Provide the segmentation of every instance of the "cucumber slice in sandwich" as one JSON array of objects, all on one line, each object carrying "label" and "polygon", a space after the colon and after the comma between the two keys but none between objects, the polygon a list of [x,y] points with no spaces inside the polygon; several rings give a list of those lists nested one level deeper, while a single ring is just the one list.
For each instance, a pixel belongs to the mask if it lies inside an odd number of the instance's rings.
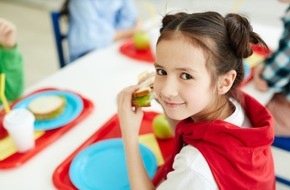
[{"label": "cucumber slice in sandwich", "polygon": [[[147,107],[151,106],[151,101],[154,97],[153,94],[153,90],[154,76],[151,76],[145,80],[141,76],[138,80],[143,82],[139,82],[139,89],[135,91],[132,95],[132,106],[137,107]],[[143,76],[146,77],[146,75]]]}]

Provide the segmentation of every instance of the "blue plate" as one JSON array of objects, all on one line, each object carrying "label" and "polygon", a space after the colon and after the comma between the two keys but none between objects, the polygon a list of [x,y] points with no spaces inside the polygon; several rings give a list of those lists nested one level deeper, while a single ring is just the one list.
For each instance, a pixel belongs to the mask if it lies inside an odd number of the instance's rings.
[{"label": "blue plate", "polygon": [[74,120],[75,118],[79,116],[83,109],[83,102],[81,98],[75,94],[71,93],[67,91],[55,90],[51,90],[49,91],[45,91],[34,94],[22,100],[16,104],[13,108],[28,108],[30,102],[36,98],[43,96],[52,95],[58,95],[64,97],[66,100],[66,106],[62,114],[55,118],[50,120],[40,121],[35,121],[34,126],[35,130],[49,130],[58,128],[63,126]]},{"label": "blue plate", "polygon": [[[78,189],[85,190],[103,189],[110,190],[129,190],[130,188],[127,169],[126,166],[124,149],[123,148],[123,143],[121,139],[117,138],[118,139],[113,139],[101,141],[91,145],[77,154],[77,155],[73,160],[70,166],[69,171],[69,175],[72,182]],[[140,144],[140,150],[145,167],[148,174],[152,179],[157,169],[157,164],[156,159],[154,155],[151,150]]]}]

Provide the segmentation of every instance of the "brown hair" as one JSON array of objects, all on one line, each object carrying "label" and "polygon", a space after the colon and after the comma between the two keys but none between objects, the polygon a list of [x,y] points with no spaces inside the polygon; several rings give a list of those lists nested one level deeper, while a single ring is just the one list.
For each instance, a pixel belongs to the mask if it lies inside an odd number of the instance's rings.
[{"label": "brown hair", "polygon": [[60,10],[60,14],[63,15],[67,16],[68,18],[69,14],[69,7],[68,9],[69,0],[65,0],[62,5]]},{"label": "brown hair", "polygon": [[244,17],[237,14],[228,14],[224,17],[216,12],[208,12],[188,14],[188,13],[181,12],[176,14],[169,14],[164,17],[162,21],[162,26],[160,30],[160,35],[157,44],[162,40],[168,40],[183,37],[195,46],[201,47],[207,57],[208,57],[206,66],[212,77],[212,83],[217,82],[217,77],[231,70],[235,70],[237,74],[236,78],[230,90],[227,95],[233,97],[240,102],[239,93],[237,89],[238,85],[242,82],[244,75],[243,58],[249,57],[252,53],[251,44],[259,44],[264,47],[268,48],[266,44],[253,30],[248,20]]}]

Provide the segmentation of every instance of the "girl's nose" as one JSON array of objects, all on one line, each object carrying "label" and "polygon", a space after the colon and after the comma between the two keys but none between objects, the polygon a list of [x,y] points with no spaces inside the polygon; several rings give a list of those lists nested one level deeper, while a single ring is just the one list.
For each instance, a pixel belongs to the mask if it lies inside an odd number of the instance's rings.
[{"label": "girl's nose", "polygon": [[166,80],[166,81],[163,86],[161,92],[161,94],[163,97],[170,98],[176,97],[178,94],[178,84],[177,86],[176,81],[172,80]]}]

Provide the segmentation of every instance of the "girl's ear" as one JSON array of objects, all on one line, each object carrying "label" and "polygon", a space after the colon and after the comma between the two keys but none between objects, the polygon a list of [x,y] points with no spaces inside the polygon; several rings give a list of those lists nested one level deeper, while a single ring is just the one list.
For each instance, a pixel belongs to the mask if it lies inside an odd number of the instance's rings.
[{"label": "girl's ear", "polygon": [[225,94],[229,91],[232,86],[232,85],[235,80],[237,74],[235,70],[231,70],[229,71],[225,74],[219,77],[218,84],[218,94]]}]

